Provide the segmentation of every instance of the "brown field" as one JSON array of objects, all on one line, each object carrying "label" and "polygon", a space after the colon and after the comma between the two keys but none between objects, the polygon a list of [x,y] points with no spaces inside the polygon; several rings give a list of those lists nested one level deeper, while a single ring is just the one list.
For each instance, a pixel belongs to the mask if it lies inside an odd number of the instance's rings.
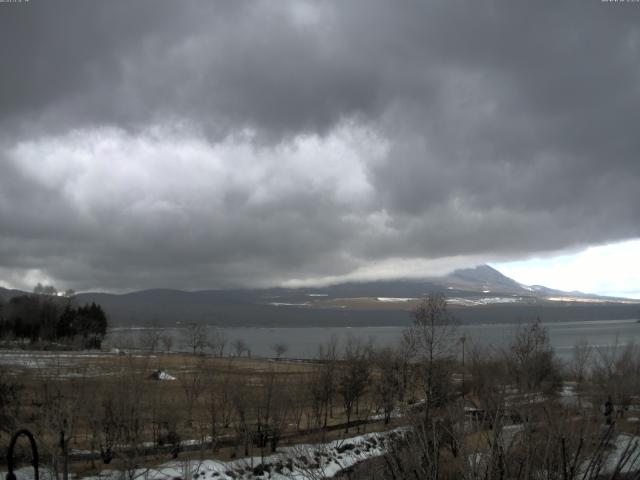
[{"label": "brown field", "polygon": [[[341,353],[326,354],[325,360],[307,361],[132,351],[125,354],[106,352],[1,351],[0,387],[14,394],[4,395],[1,416],[14,422],[0,430],[0,450],[6,450],[9,432],[21,427],[30,429],[38,440],[42,462],[60,472],[66,459],[69,471],[93,475],[106,466],[122,471],[161,464],[173,458],[226,460],[267,455],[281,446],[324,442],[365,432],[380,431],[411,424],[411,440],[392,453],[400,463],[414,466],[415,459],[435,454],[448,479],[467,468],[460,459],[479,451],[488,456],[498,441],[511,453],[508,461],[516,465],[523,457],[539,463],[562,461],[553,456],[566,445],[580,462],[609,445],[601,444],[603,429],[614,423],[615,433],[638,435],[640,404],[635,376],[624,369],[640,363],[640,350],[629,346],[611,366],[627,373],[601,375],[596,368],[579,383],[571,369],[554,362],[551,349],[545,355],[529,357],[526,363],[516,364],[518,350],[511,350],[512,357],[488,352],[472,352],[465,367],[452,358],[433,363],[428,371],[423,357],[411,357],[353,342]],[[439,403],[426,404],[426,372],[433,376],[433,392],[440,392]],[[394,417],[386,424],[380,419],[386,391]],[[346,399],[348,391],[359,389],[349,414]],[[370,478],[372,467],[360,466],[356,478]],[[602,408],[608,397],[612,411],[604,416]],[[549,340],[532,325],[529,331],[540,334],[543,344]],[[155,372],[163,372],[169,379],[153,378]],[[530,346],[514,341],[513,346]],[[530,343],[529,335],[519,339]]]},{"label": "brown field", "polygon": [[[203,355],[134,353],[123,355],[109,353],[37,352],[0,352],[3,378],[20,386],[18,403],[15,407],[16,426],[29,428],[35,434],[45,458],[60,455],[60,432],[64,431],[73,471],[86,473],[100,468],[100,458],[89,459],[81,452],[124,449],[134,444],[168,445],[176,439],[202,444],[201,449],[182,448],[181,457],[202,456],[204,449],[209,458],[228,459],[247,455],[259,455],[269,451],[270,445],[259,446],[254,437],[256,430],[276,431],[281,445],[329,440],[344,436],[345,413],[336,394],[326,415],[328,428],[322,429],[313,413],[310,384],[317,375],[321,364],[316,362],[243,358],[221,358]],[[366,420],[377,411],[371,387],[359,401],[358,410],[351,417],[352,422],[361,423],[352,427],[350,432],[379,431],[398,425],[398,419],[385,426],[381,421]],[[137,464],[154,463],[171,457],[170,451],[151,449],[135,452]],[[159,370],[170,375],[176,380],[155,380],[151,375]],[[5,451],[9,436],[0,432],[0,450]],[[219,440],[213,444],[200,441],[211,436]],[[117,465],[126,467],[126,459],[118,459]]]}]

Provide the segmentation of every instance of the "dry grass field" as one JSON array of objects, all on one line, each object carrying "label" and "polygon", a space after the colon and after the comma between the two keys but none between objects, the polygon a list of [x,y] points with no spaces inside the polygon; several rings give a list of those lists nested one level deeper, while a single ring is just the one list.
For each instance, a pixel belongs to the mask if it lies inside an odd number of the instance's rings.
[{"label": "dry grass field", "polygon": [[[321,362],[205,356],[181,354],[6,351],[0,354],[3,381],[17,386],[16,403],[7,406],[16,421],[14,425],[29,428],[36,435],[44,457],[59,462],[61,453],[66,451],[73,471],[88,473],[96,470],[106,460],[125,468],[128,461],[138,464],[152,464],[180,453],[181,458],[200,457],[205,454],[210,458],[229,459],[250,455],[262,455],[279,445],[324,441],[344,437],[346,415],[337,390],[337,378],[330,379],[332,391],[324,407],[318,404],[317,386],[326,372]],[[377,415],[379,407],[376,403],[374,383],[379,374],[371,370],[369,380],[351,416],[351,433],[379,431],[398,425],[398,418],[386,425]],[[0,449],[4,452],[9,438],[6,431],[0,435]]]}]

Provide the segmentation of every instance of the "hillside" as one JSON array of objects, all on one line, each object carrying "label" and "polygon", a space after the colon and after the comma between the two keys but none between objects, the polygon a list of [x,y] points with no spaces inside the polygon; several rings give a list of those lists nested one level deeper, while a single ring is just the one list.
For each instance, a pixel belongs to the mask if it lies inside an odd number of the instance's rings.
[{"label": "hillside", "polygon": [[[154,289],[121,294],[95,293],[82,293],[75,296],[76,303],[96,302],[105,308],[113,325],[172,325],[195,322],[229,326],[330,326],[403,325],[410,323],[410,313],[418,299],[428,294],[443,294],[447,296],[452,313],[465,323],[497,323],[540,318],[545,321],[617,319],[639,318],[640,302],[626,299],[610,298],[575,292],[564,292],[537,286],[524,286],[487,265],[460,270],[443,277],[433,277],[420,280],[406,280],[348,283],[318,288],[288,288],[185,291],[166,289]],[[20,292],[0,289],[0,296],[6,299]]]}]

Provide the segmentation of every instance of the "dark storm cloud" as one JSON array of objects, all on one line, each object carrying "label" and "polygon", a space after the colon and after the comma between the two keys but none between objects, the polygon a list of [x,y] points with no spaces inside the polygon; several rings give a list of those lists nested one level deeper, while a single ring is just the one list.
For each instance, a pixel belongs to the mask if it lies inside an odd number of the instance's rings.
[{"label": "dark storm cloud", "polygon": [[136,127],[163,116],[177,116],[193,119],[216,135],[225,135],[238,128],[253,127],[265,133],[294,134],[301,129],[314,132],[329,128],[344,115],[372,111],[377,89],[368,69],[352,64],[348,56],[339,55],[342,46],[324,38],[327,33],[321,25],[307,27],[295,20],[294,5],[252,4],[236,2],[142,2],[131,5],[125,2],[84,4],[80,2],[44,3],[13,10],[3,20],[3,55],[15,67],[7,77],[2,99],[6,114],[26,114],[31,118],[45,117],[55,128],[62,119],[66,125],[111,122]]},{"label": "dark storm cloud", "polygon": [[640,236],[639,183],[640,121],[640,7],[634,3],[489,1],[375,2],[47,2],[32,0],[24,4],[0,4],[0,53],[4,66],[0,80],[0,272],[6,284],[21,285],[43,278],[78,288],[128,288],[159,285],[193,288],[234,284],[267,284],[299,279],[375,276],[378,263],[386,274],[401,274],[402,259],[423,259],[454,264],[503,258]]}]

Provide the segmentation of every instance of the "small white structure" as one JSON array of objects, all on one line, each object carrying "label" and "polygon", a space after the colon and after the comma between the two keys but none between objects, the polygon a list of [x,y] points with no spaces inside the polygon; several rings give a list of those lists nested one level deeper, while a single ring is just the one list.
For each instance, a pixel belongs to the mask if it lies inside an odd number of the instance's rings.
[{"label": "small white structure", "polygon": [[151,374],[149,378],[160,381],[171,381],[176,380],[176,378],[167,372],[163,370],[156,370]]}]

